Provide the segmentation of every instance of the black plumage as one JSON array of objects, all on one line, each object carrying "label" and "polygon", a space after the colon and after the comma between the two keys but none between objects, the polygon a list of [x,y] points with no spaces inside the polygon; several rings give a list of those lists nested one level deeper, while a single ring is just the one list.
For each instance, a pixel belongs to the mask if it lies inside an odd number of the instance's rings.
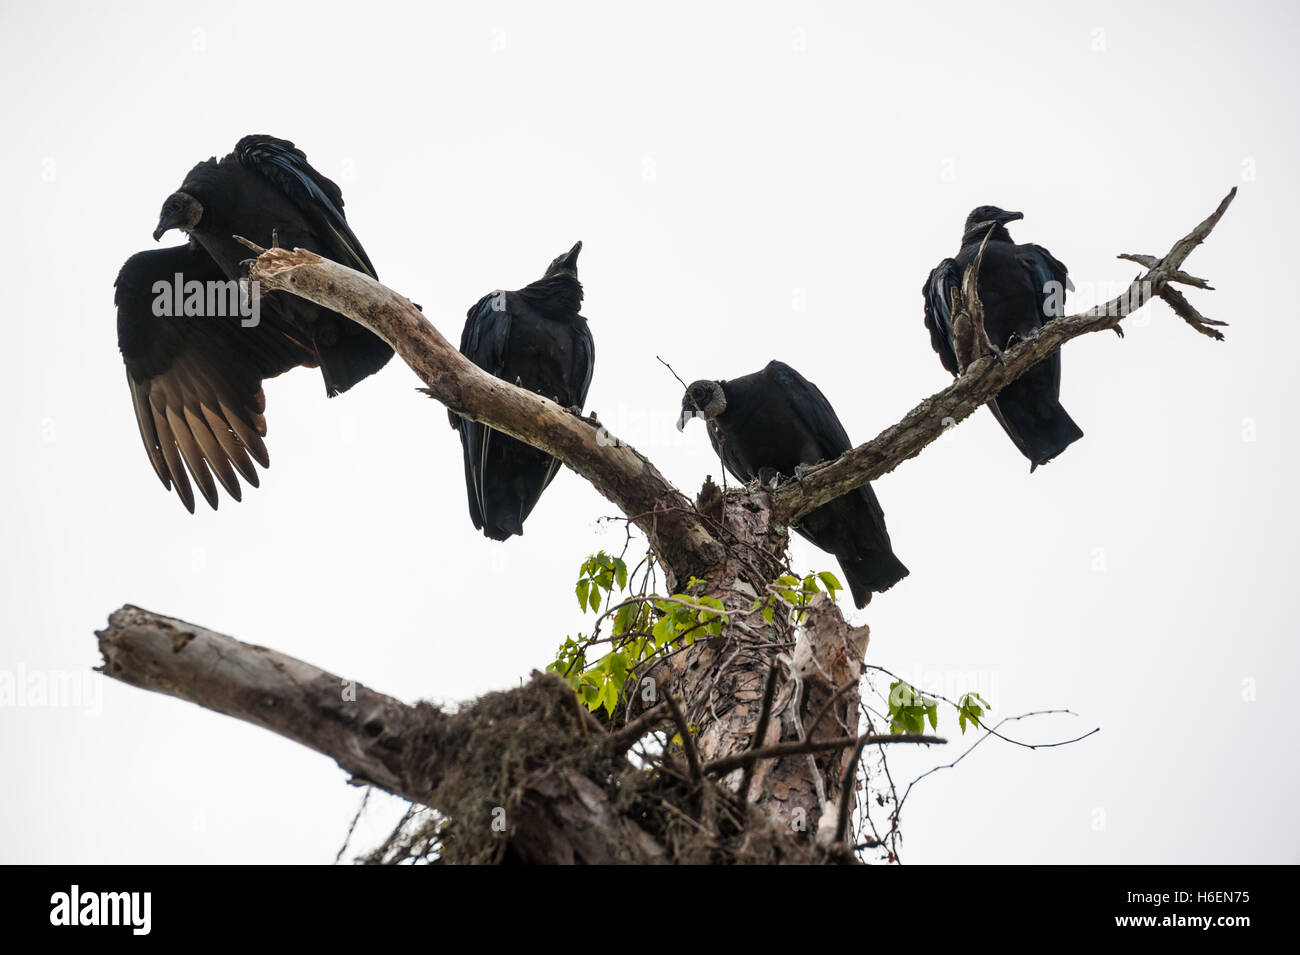
[{"label": "black plumage", "polygon": [[[982,205],[967,217],[957,258],[946,258],[930,275],[922,290],[925,303],[925,324],[930,333],[932,345],[947,370],[957,377],[960,371],[954,340],[952,294],[961,287],[964,271],[975,260],[987,236],[979,271],[977,290],[984,309],[984,328],[992,345],[1001,351],[1016,341],[1037,337],[1044,322],[1062,315],[1065,290],[1073,288],[1065,266],[1040,245],[1014,243],[1005,224],[1022,218],[1022,214]],[[1061,358],[1059,349],[1006,387],[988,404],[997,420],[1034,469],[1054,458],[1084,435],[1059,402]]]},{"label": "black plumage", "polygon": [[[473,363],[493,375],[548,397],[565,407],[581,410],[585,402],[594,369],[594,342],[585,318],[578,313],[584,296],[576,273],[581,242],[552,262],[543,278],[517,291],[497,291],[485,296],[469,310],[459,350]],[[523,533],[523,524],[560,467],[559,460],[521,441],[449,412],[450,422],[461,436],[470,517],[487,538],[501,540]]]},{"label": "black plumage", "polygon": [[165,488],[174,488],[188,510],[193,511],[196,503],[186,467],[206,500],[215,510],[218,498],[213,475],[236,501],[242,497],[237,474],[254,487],[260,482],[252,461],[268,467],[262,381],[299,365],[316,366],[320,357],[288,328],[266,318],[249,328],[239,314],[158,315],[159,295],[170,296],[175,282],[228,283],[225,273],[201,247],[188,245],[138,253],[125,262],[115,283],[118,338],[140,433],[152,465]]},{"label": "black plumage", "polygon": [[[233,237],[239,235],[265,247],[273,245],[304,248],[376,278],[370,259],[346,220],[341,189],[309,164],[304,153],[290,142],[263,135],[242,137],[230,154],[218,161],[215,157],[193,167],[178,191],[165,199],[154,238],[175,227],[198,241],[229,279],[245,275],[243,263],[252,253]],[[385,365],[393,350],[375,334],[337,313],[292,295],[273,295],[262,303],[265,315],[296,331],[318,356],[328,395],[340,394]]]},{"label": "black plumage", "polygon": [[[836,458],[852,447],[848,435],[823,393],[788,364],[773,360],[760,372],[725,381],[698,380],[687,387],[677,428],[682,429],[692,416],[706,420],[710,439],[728,471],[742,481],[769,480],[775,475],[798,476],[806,466]],[[836,556],[857,607],[865,607],[873,593],[887,590],[910,573],[893,553],[883,511],[871,486],[865,485],[812,511],[794,529],[816,546]]]}]

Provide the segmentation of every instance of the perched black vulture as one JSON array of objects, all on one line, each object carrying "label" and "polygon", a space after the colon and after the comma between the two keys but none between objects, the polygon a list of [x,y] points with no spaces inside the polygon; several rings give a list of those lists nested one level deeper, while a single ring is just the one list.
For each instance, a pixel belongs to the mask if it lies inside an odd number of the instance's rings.
[{"label": "perched black vulture", "polygon": [[[687,387],[678,424],[680,431],[692,417],[704,417],[711,441],[728,471],[744,482],[771,479],[775,474],[800,476],[805,467],[834,458],[853,447],[845,430],[823,393],[788,364],[773,360],[760,372],[725,381],[698,380]],[[857,607],[862,608],[870,601],[872,593],[886,591],[910,572],[893,554],[883,511],[870,485],[865,485],[812,511],[794,530],[837,559]]]},{"label": "perched black vulture", "polygon": [[[993,206],[980,206],[967,217],[958,257],[945,259],[930,275],[922,290],[925,302],[925,325],[929,329],[932,345],[949,373],[960,374],[954,345],[952,293],[960,288],[964,271],[976,258],[983,240],[988,236],[978,276],[978,293],[984,309],[985,332],[995,349],[1004,349],[1015,341],[1037,337],[1044,322],[1061,315],[1065,289],[1073,289],[1065,266],[1039,245],[1013,243],[1005,224],[1023,218],[1022,213],[1005,211]],[[1059,402],[1061,359],[1059,349],[1006,387],[988,404],[997,420],[1034,469],[1054,458],[1084,435]]]},{"label": "perched black vulture", "polygon": [[[594,368],[594,342],[585,318],[578,313],[584,295],[577,274],[577,261],[582,245],[579,241],[571,250],[552,261],[543,278],[517,291],[497,291],[485,296],[469,310],[459,349],[470,361],[495,376],[546,396],[563,406],[580,410],[585,402]],[[487,538],[501,540],[523,533],[523,524],[560,467],[560,461],[525,443],[449,412],[452,427],[458,430],[462,441],[470,517]]]},{"label": "perched black vulture", "polygon": [[188,510],[194,512],[195,502],[186,466],[207,502],[216,509],[218,500],[213,474],[236,501],[242,497],[236,472],[254,487],[260,482],[252,461],[268,467],[262,381],[297,366],[316,367],[320,357],[288,329],[266,317],[249,328],[239,314],[224,306],[208,314],[208,298],[204,294],[202,314],[159,314],[160,295],[170,297],[177,281],[229,284],[224,272],[202,248],[194,244],[138,253],[125,262],[114,285],[119,342],[141,437],[154,468],[165,487],[174,488]]},{"label": "perched black vulture", "polygon": [[[154,239],[174,227],[188,233],[201,244],[229,279],[246,274],[241,263],[252,254],[232,237],[238,234],[266,248],[273,244],[273,235],[281,246],[304,248],[376,278],[375,269],[344,216],[342,193],[336,184],[316,171],[293,143],[264,135],[249,135],[237,142],[234,151],[219,161],[214,157],[193,167],[178,191],[164,201]],[[393,350],[377,336],[343,316],[290,294],[268,296],[262,310],[298,332],[318,355],[328,395],[339,394],[384,366]]]}]

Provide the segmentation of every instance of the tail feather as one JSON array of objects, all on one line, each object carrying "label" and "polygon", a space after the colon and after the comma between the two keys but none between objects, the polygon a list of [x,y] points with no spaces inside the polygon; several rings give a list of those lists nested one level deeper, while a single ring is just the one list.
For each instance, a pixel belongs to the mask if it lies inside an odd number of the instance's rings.
[{"label": "tail feather", "polygon": [[839,557],[838,561],[857,608],[861,609],[869,603],[873,593],[886,591],[909,574],[909,569],[891,552],[877,552],[858,559]]},{"label": "tail feather", "polygon": [[1031,471],[1059,455],[1073,442],[1083,437],[1083,432],[1064,409],[1058,398],[1058,388],[1035,374],[1036,367],[1020,379],[1007,386],[989,406],[1006,433],[1021,452],[1031,463]]},{"label": "tail feather", "polygon": [[339,341],[326,344],[316,343],[321,357],[320,366],[329,396],[343,393],[362,380],[384,367],[393,355],[393,349],[378,336],[358,326],[354,326],[359,334],[345,334]]},{"label": "tail feather", "polygon": [[500,541],[523,533],[523,526],[556,472],[558,465],[554,458],[521,441],[489,429],[490,443],[477,477],[480,486],[484,535]]}]

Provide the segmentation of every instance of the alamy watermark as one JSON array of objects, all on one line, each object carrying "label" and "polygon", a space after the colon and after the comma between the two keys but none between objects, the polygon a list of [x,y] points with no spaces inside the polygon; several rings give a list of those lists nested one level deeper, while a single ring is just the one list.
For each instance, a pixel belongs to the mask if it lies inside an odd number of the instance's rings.
[{"label": "alamy watermark", "polygon": [[186,281],[183,273],[176,273],[171,280],[159,280],[151,287],[155,297],[151,306],[155,317],[239,318],[241,327],[252,328],[260,325],[260,287],[258,281],[250,282],[246,279],[230,280]]},{"label": "alamy watermark", "polygon": [[89,718],[101,716],[103,703],[102,693],[103,677],[89,669],[72,671],[29,669],[22,663],[15,670],[0,669],[0,708],[55,708],[82,709]]},{"label": "alamy watermark", "polygon": [[139,936],[150,934],[152,893],[148,891],[83,891],[79,885],[73,884],[68,892],[56,892],[50,898],[51,908],[49,919],[52,926],[118,926],[131,928],[132,934]]},{"label": "alamy watermark", "polygon": [[1151,280],[1126,282],[1080,282],[1070,287],[1055,281],[1046,282],[1042,288],[1045,296],[1043,310],[1048,319],[1066,316],[1065,301],[1067,289],[1072,290],[1076,301],[1082,298],[1085,302],[1091,299],[1093,303],[1086,311],[1094,311],[1107,317],[1125,316],[1135,312],[1153,298],[1153,288]]}]

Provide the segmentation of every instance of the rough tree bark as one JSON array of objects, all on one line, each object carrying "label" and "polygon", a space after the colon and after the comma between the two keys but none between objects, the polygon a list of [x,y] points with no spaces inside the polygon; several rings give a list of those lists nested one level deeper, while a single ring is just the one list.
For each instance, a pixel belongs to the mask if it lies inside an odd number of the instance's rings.
[{"label": "rough tree bark", "polygon": [[[1219,339],[1221,323],[1204,318],[1173,285],[1211,286],[1180,269],[1187,256],[1214,229],[1236,191],[1165,256],[1124,255],[1147,268],[1123,296],[1083,313],[1047,322],[1039,339],[1018,344],[1001,357],[976,359],[957,380],[873,439],[775,489],[753,486],[723,494],[709,482],[692,503],[632,447],[609,438],[596,422],[486,373],[467,361],[408,300],[365,276],[306,250],[260,249],[249,277],[267,290],[299,295],[350,317],[388,341],[435,398],[453,410],[550,452],[590,482],[643,531],[673,590],[694,576],[725,605],[730,621],[722,634],[675,653],[640,675],[617,722],[606,728],[588,715],[562,681],[539,675],[521,690],[493,695],[452,717],[424,704],[413,707],[337,678],[300,661],[128,605],[115,613],[99,636],[106,676],[169,694],[266,727],[336,759],[354,777],[444,813],[447,857],[455,861],[624,862],[852,860],[850,819],[856,766],[863,746],[891,742],[942,742],[929,737],[859,735],[857,686],[869,637],[867,627],[850,628],[834,604],[819,596],[797,629],[750,610],[782,569],[787,527],[819,505],[889,472],[976,410],[1036,362],[1078,335],[1108,329],[1156,296],[1198,331]],[[663,756],[653,773],[632,767],[624,754],[646,731],[666,726],[679,728],[683,753]],[[484,836],[496,809],[504,809],[505,831]]]}]

